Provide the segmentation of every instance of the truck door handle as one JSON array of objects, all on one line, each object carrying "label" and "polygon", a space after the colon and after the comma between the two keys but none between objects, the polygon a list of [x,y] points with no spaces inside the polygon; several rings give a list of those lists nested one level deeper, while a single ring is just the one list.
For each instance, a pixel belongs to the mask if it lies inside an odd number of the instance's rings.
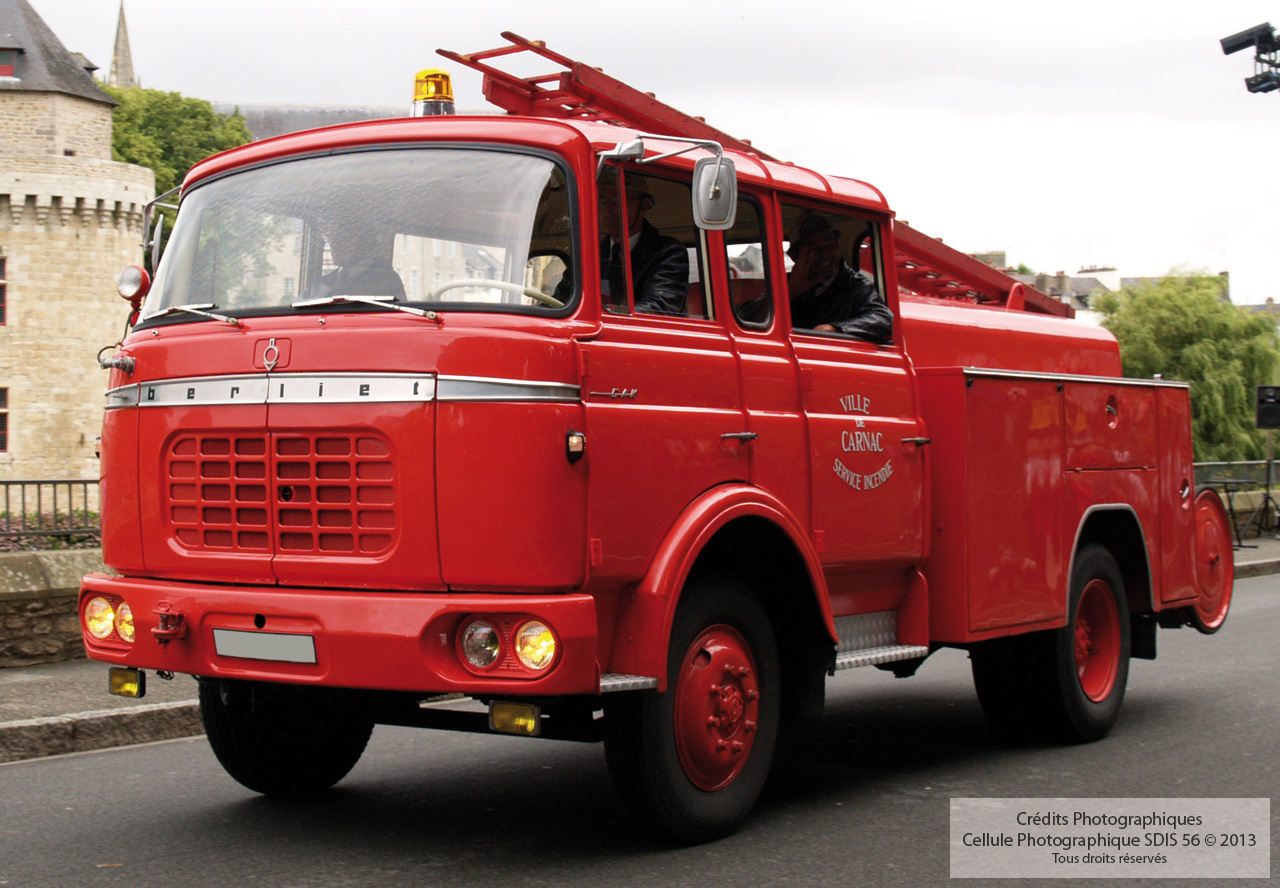
[{"label": "truck door handle", "polygon": [[758,438],[758,434],[754,432],[737,432],[735,433],[725,433],[721,435],[721,440],[730,439],[736,439],[742,441],[751,441]]},{"label": "truck door handle", "polygon": [[905,444],[914,444],[918,446],[926,445],[931,443],[931,438],[927,437],[907,437],[900,440]]}]

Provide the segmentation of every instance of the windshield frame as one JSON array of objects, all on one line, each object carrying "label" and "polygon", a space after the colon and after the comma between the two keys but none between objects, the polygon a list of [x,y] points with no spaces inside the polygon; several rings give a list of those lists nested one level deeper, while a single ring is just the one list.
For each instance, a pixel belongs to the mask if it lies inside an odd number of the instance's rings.
[{"label": "windshield frame", "polygon": [[[566,236],[570,247],[570,263],[565,272],[575,282],[580,281],[583,254],[579,182],[571,164],[564,156],[548,149],[512,143],[462,141],[399,141],[301,152],[267,159],[215,173],[185,188],[179,197],[178,219],[170,232],[170,240],[182,224],[181,204],[191,196],[218,182],[282,165],[333,157],[381,154],[387,152],[416,151],[482,152],[530,157],[548,161],[563,180],[569,224]],[[284,317],[324,314],[398,314],[397,307],[428,309],[427,314],[471,312],[555,319],[567,317],[577,310],[583,291],[576,282],[563,307],[447,300],[435,301],[409,296],[380,304],[385,300],[337,301],[321,305],[292,305],[296,301],[305,301],[301,294],[275,304],[261,307],[239,307],[215,306],[214,311],[233,318]],[[155,273],[152,287],[135,328],[206,322],[209,318],[181,311],[160,315],[173,306],[161,301],[167,275],[171,273],[173,245],[167,243]],[[426,288],[423,295],[429,295],[432,288]]]}]

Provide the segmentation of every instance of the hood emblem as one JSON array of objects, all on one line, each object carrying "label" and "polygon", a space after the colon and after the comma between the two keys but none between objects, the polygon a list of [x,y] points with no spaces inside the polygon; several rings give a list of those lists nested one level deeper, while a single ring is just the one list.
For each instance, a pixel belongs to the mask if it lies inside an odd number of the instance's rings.
[{"label": "hood emblem", "polygon": [[271,372],[277,364],[279,359],[279,349],[276,344],[276,340],[271,338],[263,353],[263,363],[267,371]]}]

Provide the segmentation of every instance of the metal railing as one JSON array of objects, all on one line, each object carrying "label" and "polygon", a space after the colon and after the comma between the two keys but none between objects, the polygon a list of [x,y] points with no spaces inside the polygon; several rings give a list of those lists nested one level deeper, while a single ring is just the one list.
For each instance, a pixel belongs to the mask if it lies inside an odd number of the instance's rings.
[{"label": "metal railing", "polygon": [[99,508],[99,482],[95,480],[29,480],[7,481],[0,480],[0,538],[27,537],[68,537],[100,534]]},{"label": "metal railing", "polygon": [[[1267,484],[1268,461],[1263,460],[1254,461],[1226,462],[1207,462],[1194,464],[1195,483],[1197,487],[1217,481],[1242,482],[1251,482],[1260,488]],[[1271,471],[1270,484],[1273,488],[1276,484],[1276,470],[1274,465]]]}]

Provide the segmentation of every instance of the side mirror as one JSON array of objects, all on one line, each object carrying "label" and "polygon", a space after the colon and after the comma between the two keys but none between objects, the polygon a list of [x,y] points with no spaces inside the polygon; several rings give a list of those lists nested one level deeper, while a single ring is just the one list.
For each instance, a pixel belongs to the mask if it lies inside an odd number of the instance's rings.
[{"label": "side mirror", "polygon": [[724,157],[706,157],[698,160],[694,167],[692,207],[694,218],[699,228],[710,230],[726,230],[733,227],[736,219],[737,189],[736,170],[732,159]]},{"label": "side mirror", "polygon": [[151,240],[150,244],[151,252],[151,267],[153,274],[158,266],[165,217],[161,214],[157,213],[154,229],[151,234]]}]

